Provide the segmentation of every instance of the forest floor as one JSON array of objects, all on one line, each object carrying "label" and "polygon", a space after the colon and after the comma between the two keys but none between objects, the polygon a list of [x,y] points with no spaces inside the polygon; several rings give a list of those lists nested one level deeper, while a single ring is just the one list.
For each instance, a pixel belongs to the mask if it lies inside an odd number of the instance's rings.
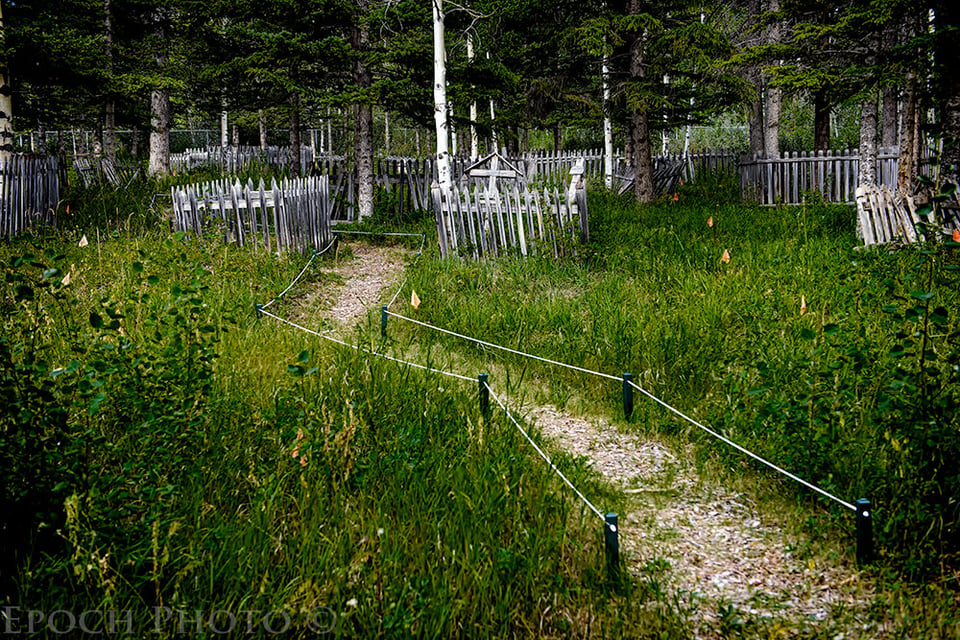
[{"label": "forest floor", "polygon": [[[780,504],[765,497],[761,505],[747,486],[741,491],[722,486],[704,469],[696,469],[692,445],[682,446],[665,438],[624,432],[603,417],[575,415],[553,406],[527,402],[521,411],[555,449],[585,458],[591,468],[628,497],[628,512],[620,517],[620,540],[623,560],[630,573],[638,579],[654,583],[690,616],[695,638],[711,638],[750,628],[768,637],[790,637],[798,633],[846,639],[885,637],[885,631],[867,614],[874,598],[872,578],[860,572],[844,550],[814,549],[795,528],[797,506],[784,496]],[[389,302],[399,286],[410,252],[400,248],[351,243],[349,256],[340,258],[330,270],[343,284],[323,286],[308,292],[292,312],[295,318],[318,320],[342,338],[373,309]]]}]

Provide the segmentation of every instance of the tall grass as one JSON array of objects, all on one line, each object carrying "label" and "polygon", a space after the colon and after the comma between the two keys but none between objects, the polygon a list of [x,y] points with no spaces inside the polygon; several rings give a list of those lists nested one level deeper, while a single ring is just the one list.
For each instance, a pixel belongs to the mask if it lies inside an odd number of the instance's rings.
[{"label": "tall grass", "polygon": [[[959,476],[952,461],[960,454],[957,415],[945,408],[960,403],[957,370],[957,322],[960,300],[951,279],[957,263],[952,243],[927,247],[859,249],[852,208],[819,203],[778,210],[716,201],[690,189],[677,201],[642,207],[608,194],[591,193],[591,243],[572,264],[539,259],[470,263],[451,260],[428,262],[414,270],[410,283],[424,303],[420,310],[406,309],[414,317],[498,344],[610,374],[629,372],[648,391],[849,502],[865,496],[873,500],[885,559],[917,576],[952,565],[957,546],[958,514],[947,497]],[[528,375],[548,379],[555,399],[572,398],[616,416],[619,386],[528,362]],[[740,466],[741,456],[652,404],[641,407],[638,422],[700,441],[707,451]],[[437,337],[447,345],[519,367],[521,360],[447,337]],[[842,528],[853,524],[846,508],[824,504]]]},{"label": "tall grass", "polygon": [[[641,603],[652,596],[628,583],[616,591],[606,580],[600,521],[570,496],[548,467],[530,458],[525,443],[499,413],[486,422],[478,413],[476,386],[400,367],[257,318],[253,307],[284,288],[303,264],[299,257],[267,254],[194,237],[114,229],[79,246],[78,232],[21,240],[2,248],[4,272],[2,356],[3,427],[3,547],[13,552],[5,557],[0,578],[4,600],[23,611],[131,611],[118,628],[129,635],[210,635],[232,624],[248,625],[242,611],[276,612],[273,629],[288,615],[291,635],[322,628],[338,636],[530,637],[611,634],[634,628],[681,632],[679,618],[654,616]],[[615,506],[617,502],[577,460],[560,456],[557,462],[572,478]],[[261,619],[255,617],[253,636],[270,635]],[[282,314],[295,300],[296,292],[273,307]],[[98,631],[109,631],[108,618],[90,618]],[[316,268],[306,279],[321,287],[323,277]],[[358,342],[376,341],[360,329]]]}]

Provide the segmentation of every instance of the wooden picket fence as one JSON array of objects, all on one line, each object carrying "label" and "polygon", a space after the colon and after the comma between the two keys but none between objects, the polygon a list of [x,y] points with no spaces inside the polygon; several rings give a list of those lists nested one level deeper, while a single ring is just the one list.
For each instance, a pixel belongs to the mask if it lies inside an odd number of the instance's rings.
[{"label": "wooden picket fence", "polygon": [[432,191],[441,257],[455,256],[475,258],[505,255],[552,255],[556,257],[575,254],[577,245],[589,241],[586,197],[583,185],[582,168],[573,170],[569,188],[565,192],[555,188],[532,189],[519,187],[516,183],[493,191],[476,184],[462,188],[454,185],[448,193],[435,186]]},{"label": "wooden picket fence", "polygon": [[59,202],[60,181],[58,159],[54,156],[34,157],[15,155],[0,165],[0,237],[9,239],[19,235],[37,224],[55,225],[56,221],[55,213]]},{"label": "wooden picket fence", "polygon": [[142,168],[137,162],[120,160],[111,161],[107,158],[85,157],[78,156],[74,158],[74,168],[86,188],[96,184],[108,183],[118,187],[127,187],[142,174]]},{"label": "wooden picket fence", "polygon": [[[859,178],[859,153],[855,150],[841,150],[843,151],[786,153],[778,159],[770,159],[757,156],[750,158],[741,158],[739,168],[743,197],[765,205],[788,204],[800,204],[812,194],[816,194],[825,201],[851,204],[855,202]],[[897,180],[898,156],[897,150],[880,150],[878,157],[878,184],[894,188]]]},{"label": "wooden picket fence", "polygon": [[[293,156],[290,147],[271,147],[265,148],[244,146],[236,147],[226,147],[192,148],[180,153],[171,155],[171,170],[179,172],[205,167],[212,167],[229,174],[244,172],[253,167],[264,166],[282,170],[290,166]],[[300,150],[301,169],[306,173],[314,160],[313,150],[309,147],[303,146]]]},{"label": "wooden picket fence", "polygon": [[857,214],[857,234],[866,246],[893,243],[911,244],[924,239],[924,233],[942,233],[946,239],[952,239],[954,233],[960,231],[960,206],[954,198],[940,204],[939,215],[935,218],[932,212],[922,214],[913,197],[901,194],[886,186],[876,186],[870,185],[858,187],[856,196]]},{"label": "wooden picket fence", "polygon": [[297,250],[304,253],[310,249],[320,250],[332,241],[331,214],[332,207],[329,190],[329,180],[325,175],[293,180],[271,181],[270,188],[266,187],[262,179],[256,188],[250,179],[244,186],[238,182],[216,181],[172,189],[173,221],[175,230],[197,233],[212,231],[221,235],[225,242],[235,242],[241,245],[248,244],[271,251]]},{"label": "wooden picket fence", "polygon": [[[528,180],[532,182],[542,179],[553,182],[563,182],[571,169],[579,162],[583,160],[584,176],[589,181],[602,181],[604,177],[604,156],[602,150],[586,150],[582,151],[549,152],[545,151],[525,153],[521,159],[525,166]],[[724,150],[685,154],[680,153],[655,155],[652,159],[656,171],[665,171],[667,167],[678,167],[680,179],[690,182],[700,173],[716,173],[736,170],[738,157],[735,152]],[[625,182],[632,182],[632,171],[626,165],[622,152],[614,152],[614,174],[618,190],[622,190]]]}]

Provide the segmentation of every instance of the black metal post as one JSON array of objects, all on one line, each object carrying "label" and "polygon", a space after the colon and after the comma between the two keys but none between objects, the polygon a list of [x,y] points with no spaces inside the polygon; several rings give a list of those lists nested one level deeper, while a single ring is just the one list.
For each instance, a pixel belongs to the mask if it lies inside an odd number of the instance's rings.
[{"label": "black metal post", "polygon": [[488,374],[482,372],[478,377],[480,411],[485,421],[489,421],[490,414],[489,391],[487,384],[488,382]]},{"label": "black metal post", "polygon": [[856,524],[857,550],[856,549],[857,562],[860,566],[871,563],[873,558],[872,519],[871,502],[867,499],[862,498],[857,500],[856,505],[857,509]]},{"label": "black metal post", "polygon": [[633,388],[631,384],[633,374],[624,372],[623,375],[623,392],[622,390],[624,414],[626,420],[629,421],[632,415],[633,409]]},{"label": "black metal post", "polygon": [[607,568],[607,573],[611,582],[616,583],[619,581],[620,568],[620,557],[618,521],[618,517],[616,513],[609,512],[605,515],[604,532],[605,548]]}]

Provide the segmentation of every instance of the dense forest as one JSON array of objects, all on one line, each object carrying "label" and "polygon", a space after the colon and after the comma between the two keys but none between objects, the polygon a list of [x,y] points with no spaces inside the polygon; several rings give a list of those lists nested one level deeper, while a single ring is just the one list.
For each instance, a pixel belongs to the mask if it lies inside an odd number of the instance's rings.
[{"label": "dense forest", "polygon": [[[143,133],[126,147],[149,150],[149,171],[157,176],[169,172],[169,130],[199,123],[223,125],[223,144],[267,144],[268,127],[288,129],[290,145],[299,146],[302,129],[337,113],[350,122],[353,156],[361,176],[371,170],[373,110],[408,126],[434,128],[433,20],[444,20],[447,109],[451,128],[467,147],[523,148],[531,131],[552,132],[558,147],[565,127],[584,126],[599,132],[606,115],[631,165],[637,168],[637,200],[652,200],[651,149],[658,134],[732,113],[749,126],[749,152],[770,157],[780,154],[780,120],[785,98],[812,104],[814,150],[831,149],[831,113],[854,106],[859,113],[859,143],[868,182],[877,147],[899,147],[901,190],[913,189],[919,147],[924,136],[943,139],[960,130],[956,3],[907,1],[812,3],[789,0],[736,0],[732,2],[471,1],[460,5],[399,0],[290,0],[267,2],[240,0],[27,0],[3,3],[4,117],[4,132],[80,128],[95,131],[94,153],[115,157],[118,128]],[[956,151],[948,144],[943,164],[956,166]]]}]

